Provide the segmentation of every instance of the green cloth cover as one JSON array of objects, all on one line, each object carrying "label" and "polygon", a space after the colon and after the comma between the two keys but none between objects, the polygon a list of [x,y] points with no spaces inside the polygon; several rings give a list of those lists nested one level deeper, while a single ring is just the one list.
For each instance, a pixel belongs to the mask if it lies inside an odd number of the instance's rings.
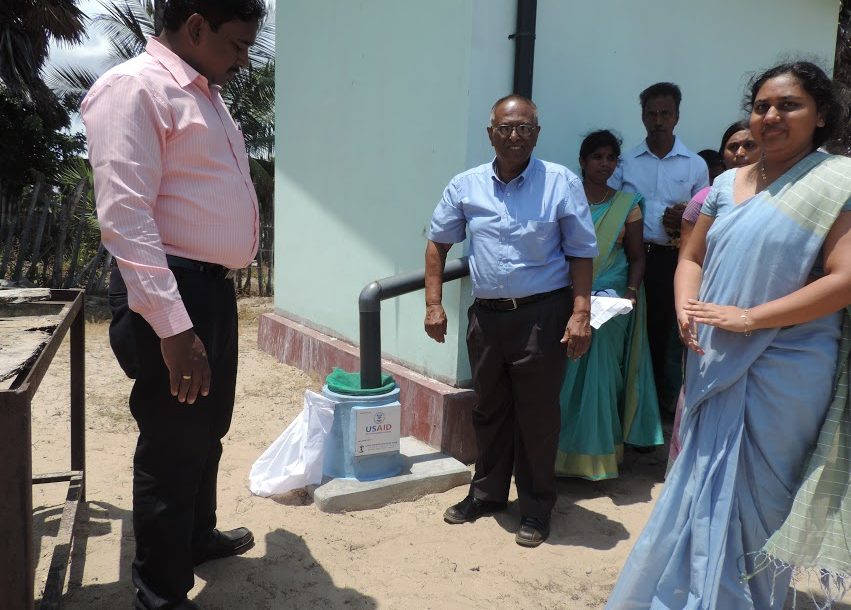
[{"label": "green cloth cover", "polygon": [[360,373],[350,372],[345,371],[339,368],[334,368],[332,372],[326,378],[326,383],[329,390],[337,394],[355,396],[372,396],[387,393],[395,389],[396,385],[394,380],[390,375],[382,374],[380,380],[380,386],[376,388],[361,388]]}]

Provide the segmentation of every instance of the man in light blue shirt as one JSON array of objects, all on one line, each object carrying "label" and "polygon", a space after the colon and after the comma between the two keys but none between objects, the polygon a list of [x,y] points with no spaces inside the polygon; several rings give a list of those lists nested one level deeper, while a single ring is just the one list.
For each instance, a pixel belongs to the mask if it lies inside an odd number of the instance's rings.
[{"label": "man in light blue shirt", "polygon": [[462,242],[469,230],[471,276],[475,300],[468,313],[467,345],[478,403],[472,415],[479,453],[468,497],[443,513],[447,523],[463,523],[505,508],[513,472],[522,516],[515,542],[525,547],[536,547],[548,537],[550,515],[556,499],[554,466],[560,425],[559,397],[567,357],[580,358],[590,346],[590,294],[593,258],[597,255],[596,236],[581,181],[566,168],[531,157],[540,129],[533,101],[514,94],[494,103],[488,134],[497,156],[494,161],[461,173],[451,180],[433,214],[426,253],[426,302],[425,331],[441,344],[446,334],[446,317],[442,304],[442,277],[446,256],[452,244]]},{"label": "man in light blue shirt", "polygon": [[[678,257],[678,241],[681,218],[686,204],[694,194],[709,184],[707,167],[702,158],[688,149],[674,133],[678,121],[681,93],[676,84],[663,82],[652,85],[640,94],[642,118],[647,134],[646,139],[623,154],[609,184],[613,189],[641,193],[645,198],[644,221],[644,238],[646,250],[646,270],[644,280],[647,304],[647,330],[660,405],[665,405],[670,409],[679,392],[680,380],[676,365],[680,356],[670,352],[671,345],[678,346],[674,310],[673,279]],[[675,366],[668,366],[669,358]]]}]

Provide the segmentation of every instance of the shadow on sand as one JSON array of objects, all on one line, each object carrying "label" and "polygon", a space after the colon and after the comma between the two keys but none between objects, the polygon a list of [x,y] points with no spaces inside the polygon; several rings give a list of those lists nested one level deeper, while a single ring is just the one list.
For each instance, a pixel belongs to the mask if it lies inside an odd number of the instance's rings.
[{"label": "shadow on sand", "polygon": [[[316,561],[302,538],[283,529],[277,529],[265,534],[266,555],[262,557],[234,557],[207,563],[196,568],[196,584],[202,584],[193,599],[205,610],[231,610],[237,608],[268,610],[295,608],[345,608],[369,610],[377,607],[376,600],[353,589],[336,587],[329,574]],[[106,503],[90,502],[81,507],[69,570],[68,589],[61,602],[65,610],[128,608],[132,606],[133,590],[131,579],[131,566],[134,550],[131,512]],[[122,532],[117,582],[83,584],[83,571],[90,539],[114,533],[114,527]]]}]

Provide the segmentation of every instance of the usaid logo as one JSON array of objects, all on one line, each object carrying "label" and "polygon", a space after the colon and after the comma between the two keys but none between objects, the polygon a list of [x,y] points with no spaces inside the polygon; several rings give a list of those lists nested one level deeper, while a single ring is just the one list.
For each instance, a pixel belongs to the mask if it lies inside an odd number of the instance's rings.
[{"label": "usaid logo", "polygon": [[363,430],[367,433],[375,433],[388,432],[392,429],[392,425],[389,423],[385,423],[385,412],[380,411],[375,413],[373,417],[374,423],[371,425],[366,425]]}]

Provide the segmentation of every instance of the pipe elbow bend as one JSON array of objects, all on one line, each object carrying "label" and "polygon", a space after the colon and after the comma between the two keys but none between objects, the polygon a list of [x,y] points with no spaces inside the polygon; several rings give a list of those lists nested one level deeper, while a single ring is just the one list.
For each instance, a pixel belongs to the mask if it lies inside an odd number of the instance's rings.
[{"label": "pipe elbow bend", "polygon": [[359,307],[359,311],[362,313],[380,311],[381,284],[377,281],[373,281],[362,289],[358,299]]}]

